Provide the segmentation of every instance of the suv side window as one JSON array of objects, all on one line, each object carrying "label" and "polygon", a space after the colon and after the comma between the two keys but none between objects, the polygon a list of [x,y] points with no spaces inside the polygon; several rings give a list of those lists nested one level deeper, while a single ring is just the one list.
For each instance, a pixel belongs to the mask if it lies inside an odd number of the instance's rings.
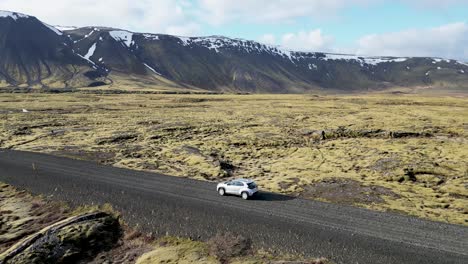
[{"label": "suv side window", "polygon": [[243,186],[245,185],[241,182],[235,182],[235,186]]}]

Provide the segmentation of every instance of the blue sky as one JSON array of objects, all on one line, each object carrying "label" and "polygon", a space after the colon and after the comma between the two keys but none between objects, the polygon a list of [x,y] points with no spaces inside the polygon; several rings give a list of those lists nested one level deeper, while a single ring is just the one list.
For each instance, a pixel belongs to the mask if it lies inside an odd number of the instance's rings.
[{"label": "blue sky", "polygon": [[189,36],[210,35],[220,35],[255,40],[269,44],[280,45],[293,50],[318,51],[367,55],[416,56],[445,57],[468,61],[468,0],[285,0],[131,0],[46,0],[42,1],[28,0],[0,0],[0,9],[20,12],[36,16],[44,22],[55,25],[78,26],[96,25],[101,26],[110,26],[140,32],[163,33]]},{"label": "blue sky", "polygon": [[450,6],[438,6],[418,7],[414,5],[391,1],[387,1],[366,6],[351,6],[328,18],[309,16],[298,17],[292,21],[284,23],[265,22],[253,23],[248,22],[244,23],[240,22],[223,25],[214,26],[209,24],[203,24],[203,34],[214,35],[219,34],[250,39],[257,39],[258,37],[267,33],[278,35],[286,34],[290,32],[305,31],[320,28],[326,34],[333,35],[338,43],[345,45],[352,44],[355,40],[364,35],[400,31],[411,28],[425,28],[432,27],[459,22],[468,22],[468,4],[462,1],[458,4],[454,4]]}]

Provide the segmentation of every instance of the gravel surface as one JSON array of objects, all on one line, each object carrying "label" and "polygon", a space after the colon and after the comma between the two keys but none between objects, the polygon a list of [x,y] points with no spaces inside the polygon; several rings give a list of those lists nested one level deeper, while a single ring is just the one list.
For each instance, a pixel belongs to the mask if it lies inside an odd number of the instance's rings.
[{"label": "gravel surface", "polygon": [[468,263],[468,227],[434,222],[395,214],[378,212],[347,206],[331,204],[268,193],[261,193],[253,200],[246,201],[234,196],[221,197],[216,192],[214,183],[99,165],[94,163],[35,153],[6,150],[0,152],[0,180],[18,187],[24,188],[36,194],[51,195],[74,205],[111,203],[117,210],[121,211],[125,221],[132,225],[139,225],[144,231],[152,232],[156,235],[170,235],[187,236],[197,239],[206,239],[219,233],[228,231],[240,234],[253,239],[254,245],[284,252],[299,253],[315,257],[326,257],[338,263]]}]

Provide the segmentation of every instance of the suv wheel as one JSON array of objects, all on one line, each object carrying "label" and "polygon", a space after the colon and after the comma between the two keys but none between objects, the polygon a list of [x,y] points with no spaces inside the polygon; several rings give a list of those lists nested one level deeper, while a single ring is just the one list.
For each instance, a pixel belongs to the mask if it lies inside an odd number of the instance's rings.
[{"label": "suv wheel", "polygon": [[249,196],[247,192],[244,192],[241,194],[242,198],[242,199],[246,200],[250,197]]},{"label": "suv wheel", "polygon": [[223,188],[219,188],[218,192],[220,194],[218,195],[224,196],[225,194],[225,189]]}]

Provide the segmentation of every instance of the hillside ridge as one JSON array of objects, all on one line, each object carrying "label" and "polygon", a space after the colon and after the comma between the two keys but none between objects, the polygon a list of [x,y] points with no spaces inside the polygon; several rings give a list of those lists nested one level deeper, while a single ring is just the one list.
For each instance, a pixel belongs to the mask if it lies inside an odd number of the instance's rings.
[{"label": "hillside ridge", "polygon": [[[52,87],[56,88],[110,86],[115,88],[126,87],[160,87],[198,89],[219,92],[288,93],[302,93],[319,90],[326,91],[344,91],[348,92],[386,89],[392,87],[436,86],[445,89],[455,89],[466,91],[468,86],[468,64],[460,61],[449,59],[425,57],[360,56],[348,54],[294,51],[278,46],[263,44],[255,41],[221,36],[186,37],[163,34],[141,33],[109,27],[53,27],[30,16],[14,12],[0,11],[0,53],[5,59],[0,66],[0,87]],[[22,36],[30,35],[30,40]]]}]

